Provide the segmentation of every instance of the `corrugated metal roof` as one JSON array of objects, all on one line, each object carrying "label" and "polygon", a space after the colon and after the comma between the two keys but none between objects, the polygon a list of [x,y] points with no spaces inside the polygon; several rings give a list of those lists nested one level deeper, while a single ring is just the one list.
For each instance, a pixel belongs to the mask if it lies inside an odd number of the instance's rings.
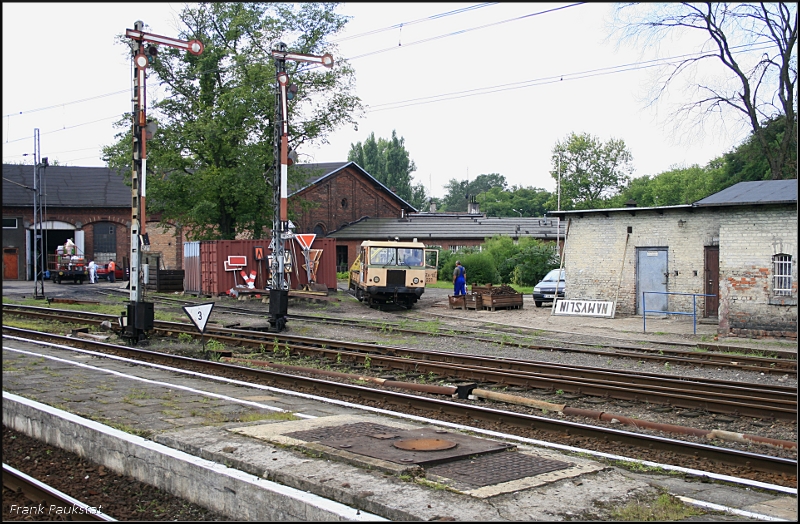
[{"label": "corrugated metal roof", "polygon": [[[528,237],[556,240],[558,220],[554,219],[519,217],[515,218],[503,217],[487,217],[483,215],[458,215],[415,214],[403,218],[375,218],[365,217],[328,234],[327,237],[345,240],[378,240],[398,238],[405,240],[416,238],[421,242],[429,239],[466,240],[483,239],[498,235],[514,237]],[[564,238],[565,224],[562,220],[560,224],[560,237]]]},{"label": "corrugated metal roof", "polygon": [[746,182],[741,182],[709,196],[694,203],[695,207],[714,206],[747,205],[754,204],[788,204],[797,202],[797,179],[789,180],[770,180]]},{"label": "corrugated metal roof", "polygon": [[[50,166],[42,170],[40,193],[43,204],[49,207],[81,208],[88,207],[112,207],[130,208],[132,195],[130,187],[126,185],[122,174],[109,168],[93,167]],[[20,207],[33,206],[33,187],[34,167],[27,165],[3,164],[3,206]]]}]

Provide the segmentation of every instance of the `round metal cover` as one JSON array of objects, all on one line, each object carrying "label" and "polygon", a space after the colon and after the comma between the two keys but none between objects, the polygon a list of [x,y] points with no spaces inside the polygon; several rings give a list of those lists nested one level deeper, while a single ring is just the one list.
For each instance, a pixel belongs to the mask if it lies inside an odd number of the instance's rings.
[{"label": "round metal cover", "polygon": [[457,443],[447,440],[432,438],[421,438],[417,439],[404,439],[393,443],[393,446],[399,449],[410,451],[438,451],[451,449],[457,446]]}]

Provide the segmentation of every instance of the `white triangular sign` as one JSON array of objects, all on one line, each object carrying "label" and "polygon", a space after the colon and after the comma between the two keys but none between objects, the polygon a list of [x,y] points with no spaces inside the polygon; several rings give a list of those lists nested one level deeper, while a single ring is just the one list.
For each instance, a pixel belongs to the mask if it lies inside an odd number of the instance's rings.
[{"label": "white triangular sign", "polygon": [[207,322],[213,309],[214,303],[201,304],[194,306],[183,306],[183,309],[201,333],[204,333]]}]

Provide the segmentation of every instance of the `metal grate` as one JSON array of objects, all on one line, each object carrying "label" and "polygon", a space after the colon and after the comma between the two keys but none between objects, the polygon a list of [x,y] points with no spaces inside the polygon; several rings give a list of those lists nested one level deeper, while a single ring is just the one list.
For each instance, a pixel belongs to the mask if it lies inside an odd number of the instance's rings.
[{"label": "metal grate", "polygon": [[387,286],[397,286],[402,287],[406,285],[406,270],[387,270]]},{"label": "metal grate", "polygon": [[285,436],[308,442],[321,441],[337,438],[349,438],[367,435],[389,433],[398,431],[396,429],[374,423],[364,422],[360,422],[346,425],[322,427],[314,429],[294,432],[285,434]]},{"label": "metal grate", "polygon": [[792,262],[791,255],[785,254],[773,255],[773,294],[776,296],[791,296],[792,292]]},{"label": "metal grate", "polygon": [[467,485],[476,488],[503,483],[571,467],[570,463],[541,458],[517,452],[502,452],[432,466],[426,469],[428,473],[447,478]]}]

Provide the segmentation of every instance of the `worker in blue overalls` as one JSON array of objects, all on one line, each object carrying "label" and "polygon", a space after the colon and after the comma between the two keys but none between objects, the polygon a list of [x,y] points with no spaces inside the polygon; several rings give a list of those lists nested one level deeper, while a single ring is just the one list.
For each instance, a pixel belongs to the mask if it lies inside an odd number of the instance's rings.
[{"label": "worker in blue overalls", "polygon": [[460,261],[456,261],[456,265],[454,269],[453,275],[454,291],[454,296],[466,295],[466,269],[461,265]]}]

